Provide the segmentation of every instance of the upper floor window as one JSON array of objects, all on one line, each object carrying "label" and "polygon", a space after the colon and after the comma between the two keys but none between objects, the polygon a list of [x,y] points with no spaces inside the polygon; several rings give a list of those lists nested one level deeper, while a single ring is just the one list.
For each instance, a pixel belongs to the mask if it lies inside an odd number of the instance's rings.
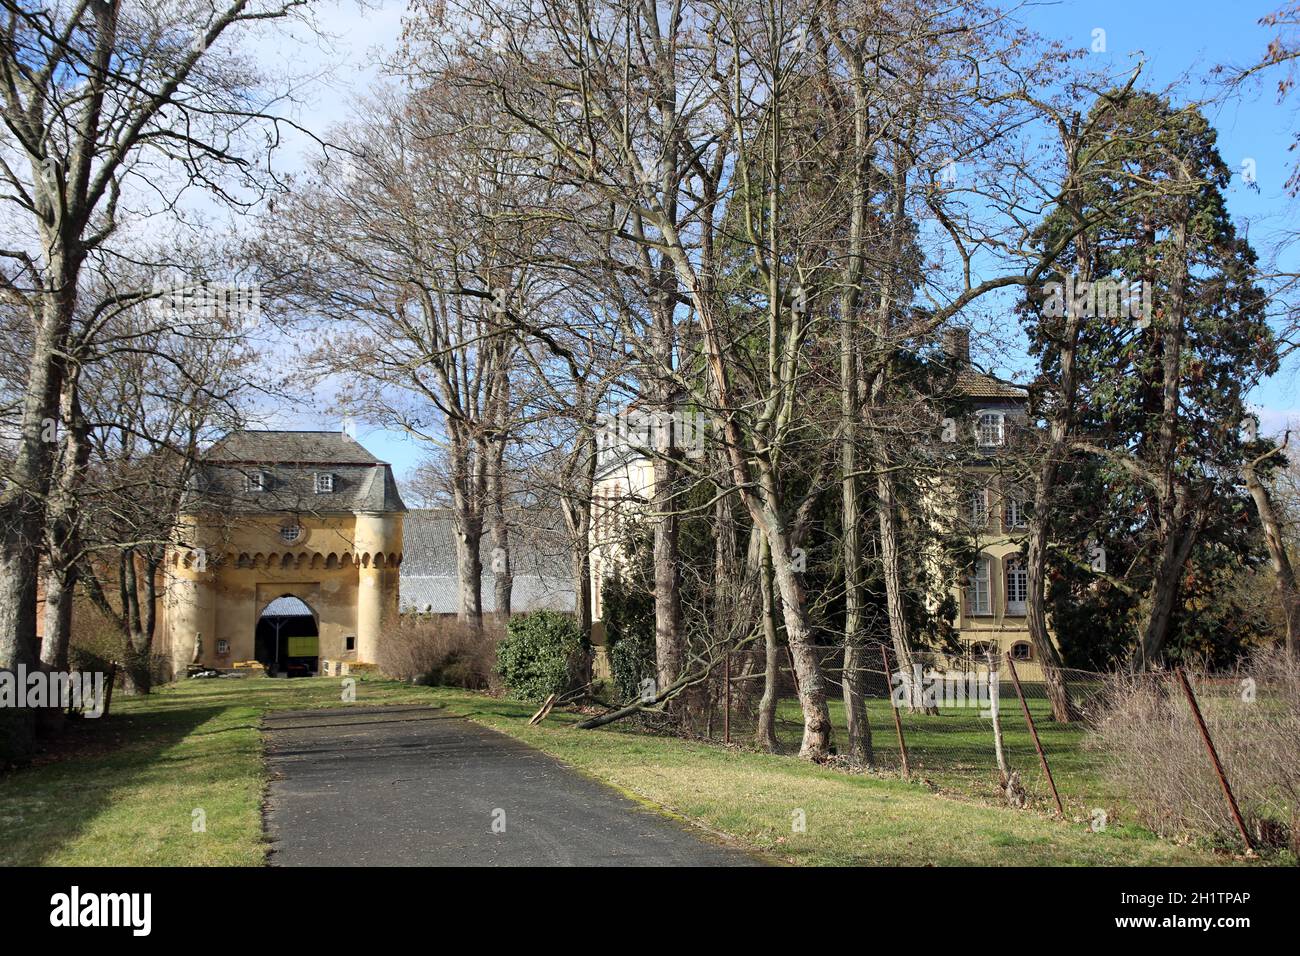
[{"label": "upper floor window", "polygon": [[987,555],[982,555],[977,559],[968,579],[966,591],[966,597],[968,613],[972,615],[988,615],[992,613],[991,602],[991,560]]},{"label": "upper floor window", "polygon": [[988,519],[988,499],[987,490],[982,488],[972,489],[970,501],[970,514],[973,526],[978,529],[986,526]]},{"label": "upper floor window", "polygon": [[267,484],[266,474],[258,470],[245,475],[245,490],[248,492],[261,492],[266,490]]},{"label": "upper floor window", "polygon": [[1008,528],[1023,528],[1027,523],[1025,503],[1015,498],[1007,498],[1005,506],[1005,523]]},{"label": "upper floor window", "polygon": [[977,416],[976,431],[977,442],[980,447],[994,447],[1003,445],[1005,441],[1005,416],[1002,412],[984,411]]},{"label": "upper floor window", "polygon": [[1027,590],[1027,568],[1022,559],[1012,559],[1006,563],[1006,589],[1007,613],[1013,615],[1022,615],[1026,613]]},{"label": "upper floor window", "polygon": [[334,475],[330,473],[315,473],[315,491],[317,494],[334,492]]}]

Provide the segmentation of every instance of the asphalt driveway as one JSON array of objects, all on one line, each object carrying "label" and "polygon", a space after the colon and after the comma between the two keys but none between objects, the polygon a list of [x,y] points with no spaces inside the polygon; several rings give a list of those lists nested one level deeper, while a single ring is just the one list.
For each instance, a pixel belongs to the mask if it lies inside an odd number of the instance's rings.
[{"label": "asphalt driveway", "polygon": [[473,723],[427,707],[362,707],[271,714],[265,720],[271,781],[265,821],[273,846],[272,865],[359,866],[718,866],[755,865],[756,859],[644,808],[523,743]]}]

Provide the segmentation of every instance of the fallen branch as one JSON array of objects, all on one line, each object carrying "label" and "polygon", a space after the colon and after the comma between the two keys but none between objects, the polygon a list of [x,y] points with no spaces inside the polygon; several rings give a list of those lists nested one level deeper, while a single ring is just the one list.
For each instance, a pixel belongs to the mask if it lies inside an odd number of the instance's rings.
[{"label": "fallen branch", "polygon": [[[725,658],[726,654],[703,661],[699,669],[685,673],[670,685],[657,693],[651,698],[640,697],[618,709],[580,722],[575,725],[578,729],[592,729],[609,724],[670,701],[687,689],[700,683],[707,679],[715,667]],[[738,643],[735,650],[739,650],[754,641],[752,634]],[[708,650],[713,651],[713,645]]]},{"label": "fallen branch", "polygon": [[528,721],[528,725],[537,725],[548,716],[555,704],[557,696],[553,693],[547,697],[542,706]]}]

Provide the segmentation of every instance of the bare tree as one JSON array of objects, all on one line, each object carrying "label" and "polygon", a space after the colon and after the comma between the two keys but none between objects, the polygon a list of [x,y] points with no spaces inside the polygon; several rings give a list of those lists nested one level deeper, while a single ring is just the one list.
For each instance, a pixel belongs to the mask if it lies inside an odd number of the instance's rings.
[{"label": "bare tree", "polygon": [[[35,634],[37,568],[56,451],[50,424],[57,421],[81,271],[88,258],[116,233],[124,211],[137,207],[173,209],[180,193],[194,184],[237,202],[221,185],[228,172],[255,183],[257,165],[246,158],[249,136],[269,114],[264,82],[236,52],[214,49],[218,42],[259,24],[296,15],[303,0],[237,0],[217,5],[199,19],[189,3],[166,1],[148,6],[101,2],[31,5],[5,1],[0,26],[0,77],[4,102],[0,168],[5,203],[20,227],[0,251],[0,289],[26,302],[33,324],[20,409],[15,417],[16,446],[0,501],[0,667],[35,664],[40,657]],[[160,159],[167,175],[157,174]]]}]

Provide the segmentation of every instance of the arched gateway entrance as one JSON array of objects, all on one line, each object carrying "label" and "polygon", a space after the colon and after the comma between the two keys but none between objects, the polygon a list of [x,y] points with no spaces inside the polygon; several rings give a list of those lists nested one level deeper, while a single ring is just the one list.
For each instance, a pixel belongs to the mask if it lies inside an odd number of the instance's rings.
[{"label": "arched gateway entrance", "polygon": [[274,599],[263,609],[257,621],[255,639],[255,657],[271,674],[291,677],[310,676],[318,670],[320,654],[317,618],[310,607],[299,598],[288,593]]},{"label": "arched gateway entrance", "polygon": [[318,672],[324,660],[341,665],[376,663],[382,633],[397,620],[404,509],[391,469],[346,435],[331,432],[241,431],[224,436],[202,457],[186,495],[167,567],[169,575],[164,611],[164,640],[175,672],[182,673],[192,662],[223,669],[257,659],[278,675]]}]

